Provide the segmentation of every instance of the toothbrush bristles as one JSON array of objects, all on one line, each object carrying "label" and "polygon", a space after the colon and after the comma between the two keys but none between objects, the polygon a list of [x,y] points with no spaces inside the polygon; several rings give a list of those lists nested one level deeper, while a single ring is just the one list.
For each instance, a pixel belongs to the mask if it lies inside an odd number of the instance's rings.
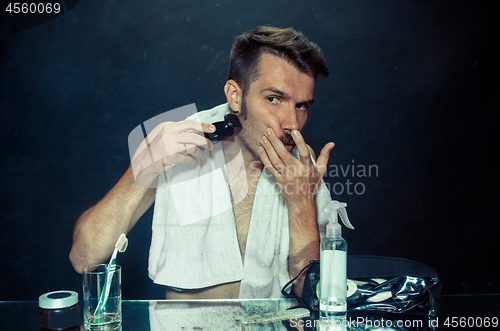
[{"label": "toothbrush bristles", "polygon": [[117,241],[115,245],[115,248],[121,253],[123,253],[126,249],[128,246],[128,240],[126,236],[122,233]]}]

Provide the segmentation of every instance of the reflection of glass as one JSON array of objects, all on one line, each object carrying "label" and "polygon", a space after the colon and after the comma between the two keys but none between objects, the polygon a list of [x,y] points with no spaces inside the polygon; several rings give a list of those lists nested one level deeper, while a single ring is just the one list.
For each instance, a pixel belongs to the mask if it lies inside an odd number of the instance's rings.
[{"label": "reflection of glass", "polygon": [[107,264],[100,264],[87,267],[83,269],[83,286],[84,306],[83,313],[85,329],[89,331],[100,330],[121,330],[122,313],[121,306],[121,267],[117,265],[110,283],[109,290],[109,294],[106,303],[102,309],[96,309],[107,278]]}]

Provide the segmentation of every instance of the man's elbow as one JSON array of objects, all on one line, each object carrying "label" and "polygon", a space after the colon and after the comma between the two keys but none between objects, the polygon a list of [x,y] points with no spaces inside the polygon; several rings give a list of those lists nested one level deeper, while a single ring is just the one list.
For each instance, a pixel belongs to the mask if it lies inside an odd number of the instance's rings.
[{"label": "man's elbow", "polygon": [[85,266],[85,262],[80,257],[73,245],[69,255],[69,259],[73,267],[77,273],[82,274],[83,270],[83,269]]},{"label": "man's elbow", "polygon": [[97,259],[83,252],[74,245],[73,246],[69,255],[70,262],[77,273],[81,274],[83,273],[83,269],[87,266],[97,264],[102,262],[98,261],[97,260]]}]

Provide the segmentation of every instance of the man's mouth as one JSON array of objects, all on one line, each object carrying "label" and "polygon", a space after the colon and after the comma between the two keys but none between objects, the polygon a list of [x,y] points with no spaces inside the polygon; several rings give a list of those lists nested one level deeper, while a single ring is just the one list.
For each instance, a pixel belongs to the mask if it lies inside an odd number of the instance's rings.
[{"label": "man's mouth", "polygon": [[288,152],[291,152],[295,146],[295,144],[291,135],[292,134],[288,132],[284,132],[282,137],[280,139],[286,148]]}]

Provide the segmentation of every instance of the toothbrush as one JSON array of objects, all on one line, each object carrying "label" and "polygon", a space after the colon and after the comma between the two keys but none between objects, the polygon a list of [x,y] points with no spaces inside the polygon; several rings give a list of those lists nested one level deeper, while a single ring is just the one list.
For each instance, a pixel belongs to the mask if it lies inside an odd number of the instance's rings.
[{"label": "toothbrush", "polygon": [[122,233],[115,244],[115,248],[112,255],[109,263],[107,267],[106,280],[103,290],[100,296],[99,302],[93,315],[98,315],[99,312],[101,312],[106,304],[109,294],[112,279],[113,275],[116,270],[116,258],[118,252],[123,253],[126,249],[128,245],[128,240],[125,235]]}]

